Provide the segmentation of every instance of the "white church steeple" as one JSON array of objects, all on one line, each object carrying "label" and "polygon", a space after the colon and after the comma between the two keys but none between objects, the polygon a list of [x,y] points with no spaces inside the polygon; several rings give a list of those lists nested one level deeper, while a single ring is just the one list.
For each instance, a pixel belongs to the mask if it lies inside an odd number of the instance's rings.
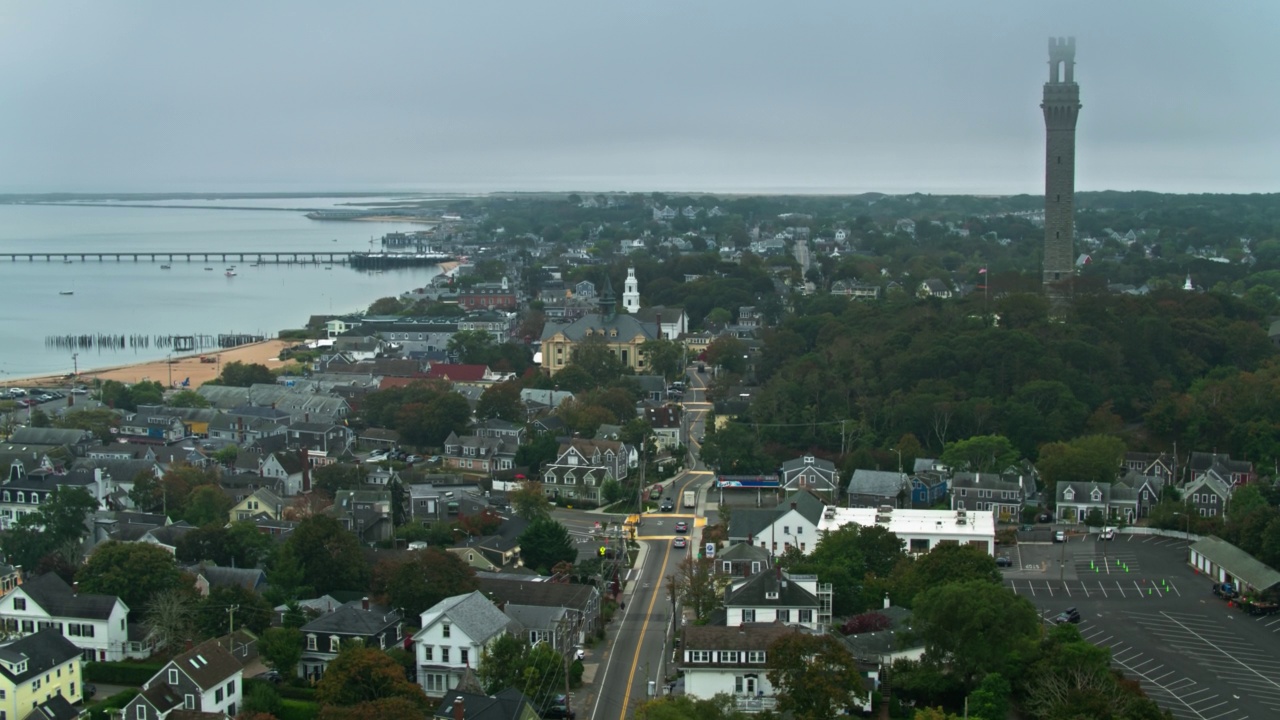
[{"label": "white church steeple", "polygon": [[640,307],[640,297],[638,287],[638,281],[635,275],[635,269],[632,267],[628,269],[628,274],[624,284],[623,303],[624,309],[629,313],[633,314],[639,311]]}]

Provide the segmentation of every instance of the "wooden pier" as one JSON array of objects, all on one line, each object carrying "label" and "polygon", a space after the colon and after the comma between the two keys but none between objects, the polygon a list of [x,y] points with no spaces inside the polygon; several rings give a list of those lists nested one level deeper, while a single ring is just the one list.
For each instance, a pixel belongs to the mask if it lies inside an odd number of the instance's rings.
[{"label": "wooden pier", "polygon": [[209,251],[187,252],[112,252],[15,252],[0,253],[0,260],[18,261],[75,262],[155,262],[220,263],[347,265],[358,267],[398,267],[437,264],[453,259],[449,255],[437,254],[290,251]]}]

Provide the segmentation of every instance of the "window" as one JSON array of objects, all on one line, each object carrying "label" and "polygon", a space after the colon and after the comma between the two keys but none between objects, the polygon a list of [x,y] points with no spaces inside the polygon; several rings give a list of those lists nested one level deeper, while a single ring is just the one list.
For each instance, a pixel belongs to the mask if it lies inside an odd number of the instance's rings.
[{"label": "window", "polygon": [[719,651],[719,661],[722,663],[737,663],[739,659],[739,655],[738,651]]},{"label": "window", "polygon": [[221,703],[223,699],[223,690],[220,688],[215,689],[215,694],[214,698],[216,703]]},{"label": "window", "polygon": [[722,564],[722,572],[728,573],[732,572],[732,564],[728,561],[724,561]]},{"label": "window", "polygon": [[434,647],[428,645],[424,647],[423,656],[424,654],[424,661],[429,662],[433,662]]},{"label": "window", "polygon": [[689,652],[689,662],[694,663],[707,663],[711,662],[711,652],[703,650],[693,650]]},{"label": "window", "polygon": [[465,648],[460,648],[460,662],[464,665],[469,666],[469,650]]},{"label": "window", "polygon": [[784,534],[791,534],[790,527],[789,525],[784,525]]},{"label": "window", "polygon": [[236,690],[235,680],[233,679],[228,682],[226,691],[227,697],[233,696]]},{"label": "window", "polygon": [[777,612],[777,618],[779,622],[786,623],[790,622],[790,609],[778,609]]},{"label": "window", "polygon": [[447,663],[450,662],[450,647],[441,647],[441,662]]},{"label": "window", "polygon": [[755,664],[764,664],[766,661],[766,651],[748,651],[748,662]]},{"label": "window", "polygon": [[340,643],[339,637],[332,636],[328,639],[330,640],[329,647],[329,652],[338,652]]},{"label": "window", "polygon": [[742,623],[755,623],[755,609],[742,609]]},{"label": "window", "polygon": [[41,686],[41,680],[38,678],[32,682],[32,690],[38,690]]},{"label": "window", "polygon": [[799,622],[804,623],[809,623],[813,621],[812,614],[812,610],[808,609],[799,609]]},{"label": "window", "polygon": [[312,634],[307,636],[307,649],[314,652],[317,648],[316,636]]},{"label": "window", "polygon": [[15,598],[13,602],[14,610],[19,611],[26,611],[26,598]]},{"label": "window", "polygon": [[451,638],[451,625],[448,623],[444,623],[442,626],[442,638]]},{"label": "window", "polygon": [[18,491],[16,495],[16,499],[17,503],[25,503],[25,495],[23,491]]},{"label": "window", "polygon": [[31,633],[35,631],[34,622],[29,620],[21,620],[22,633]]},{"label": "window", "polygon": [[146,706],[140,702],[136,707],[136,720],[146,720]]},{"label": "window", "polygon": [[195,696],[192,694],[186,694],[184,702],[184,708],[194,710],[196,707]]},{"label": "window", "polygon": [[428,692],[442,692],[447,690],[445,675],[432,673],[424,675],[425,689]]},{"label": "window", "polygon": [[796,532],[796,536],[797,535],[803,534],[803,526],[797,526]]},{"label": "window", "polygon": [[177,669],[170,669],[168,673],[168,684],[171,686],[176,686],[179,681],[179,677]]}]

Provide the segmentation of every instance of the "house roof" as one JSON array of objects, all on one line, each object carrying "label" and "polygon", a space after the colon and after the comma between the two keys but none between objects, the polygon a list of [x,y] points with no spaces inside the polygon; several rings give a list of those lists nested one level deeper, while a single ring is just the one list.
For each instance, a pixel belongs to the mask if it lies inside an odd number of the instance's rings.
[{"label": "house roof", "polygon": [[906,475],[897,472],[860,469],[856,469],[848,485],[848,494],[868,495],[885,498],[896,498],[906,482]]},{"label": "house roof", "polygon": [[730,517],[729,530],[728,534],[732,538],[753,538],[757,537],[772,524],[777,515],[776,509],[760,508],[735,508]]},{"label": "house roof", "polygon": [[802,469],[806,467],[812,467],[828,474],[836,474],[836,468],[834,463],[826,459],[810,456],[803,456],[782,462],[781,469],[785,475]]},{"label": "house roof", "polygon": [[1006,476],[990,473],[956,472],[952,478],[951,485],[953,489],[967,488],[976,488],[1005,491],[1021,491],[1022,487],[1017,481],[1016,476]]},{"label": "house roof", "polygon": [[884,656],[902,648],[898,632],[904,629],[909,630],[911,614],[908,609],[898,606],[868,611],[886,616],[892,623],[887,629],[872,632],[868,632],[845,636],[835,635],[841,638],[856,660],[879,662]]},{"label": "house roof", "polygon": [[27,670],[21,673],[13,673],[0,663],[0,674],[15,684],[20,684],[33,677],[47,673],[52,669],[78,657],[83,652],[67,639],[55,628],[47,628],[23,637],[0,647],[0,657],[12,662],[23,659],[27,660]]},{"label": "house roof", "polygon": [[476,580],[479,590],[496,600],[527,605],[560,606],[585,611],[592,603],[593,596],[598,596],[598,590],[592,586],[572,583],[555,583],[530,580],[526,577],[510,576],[497,577],[478,573]]},{"label": "house roof", "polygon": [[790,634],[804,632],[802,629],[785,625],[779,622],[770,623],[747,623],[740,626],[730,627],[715,625],[687,625],[684,629],[683,649],[702,650],[766,650],[778,639]]},{"label": "house roof", "polygon": [[442,379],[454,382],[479,382],[483,380],[490,369],[485,365],[451,364],[433,364],[426,374],[429,379]]},{"label": "house roof", "polygon": [[[610,341],[630,342],[633,338],[655,339],[659,336],[656,324],[646,323],[629,314],[613,314],[603,315],[596,313],[589,313],[571,323],[561,323],[549,322],[544,325],[541,340],[545,341],[561,332],[570,342],[579,342],[586,338],[589,330],[595,336],[603,334]],[[611,336],[616,329],[616,337]]]},{"label": "house roof", "polygon": [[52,616],[59,617],[93,619],[104,620],[109,618],[117,602],[123,603],[116,596],[86,593],[75,593],[69,585],[54,573],[49,572],[27,581],[14,591],[23,592]]},{"label": "house roof", "polygon": [[80,711],[71,705],[69,701],[58,693],[37,706],[31,713],[26,716],[25,720],[72,720],[80,716]]},{"label": "house roof", "polygon": [[719,561],[750,561],[761,562],[763,568],[768,568],[771,560],[771,553],[765,548],[743,542],[738,542],[722,550],[717,551],[715,559]]},{"label": "house roof", "polygon": [[823,501],[811,493],[802,491],[793,493],[785,498],[776,508],[776,517],[780,517],[790,510],[793,503],[797,512],[812,524],[817,524],[822,515],[825,505]]},{"label": "house roof", "polygon": [[302,626],[301,631],[305,634],[309,633],[326,634],[337,633],[365,637],[371,637],[400,622],[402,618],[399,612],[392,609],[371,605],[369,610],[364,610],[360,604],[356,602],[338,607],[331,612],[327,612]]},{"label": "house roof", "polygon": [[74,445],[92,439],[93,435],[89,431],[76,429],[21,427],[14,430],[9,438],[9,443],[23,445]]},{"label": "house roof", "polygon": [[560,606],[524,605],[509,603],[502,610],[506,615],[517,622],[523,629],[530,630],[555,628],[558,624],[571,609]]},{"label": "house roof", "polygon": [[507,688],[496,695],[490,696],[456,689],[448,691],[437,708],[434,717],[450,720],[455,718],[454,710],[455,702],[461,699],[464,720],[521,720],[526,717],[539,717],[532,703],[524,694],[513,688]]},{"label": "house roof", "polygon": [[248,590],[256,590],[260,584],[265,583],[265,574],[263,570],[256,568],[243,568],[225,567],[202,563],[188,568],[191,572],[201,575],[208,581],[211,587],[228,586],[237,585]]},{"label": "house roof", "polygon": [[221,644],[220,639],[210,639],[177,656],[158,673],[152,680],[159,678],[163,681],[165,670],[171,667],[176,667],[191,678],[202,690],[208,691],[221,684],[238,672],[242,671],[242,666],[232,653]]},{"label": "house roof", "polygon": [[[818,598],[790,578],[787,573],[778,570],[774,572],[763,572],[752,575],[736,587],[726,592],[725,607],[819,607]],[[776,598],[768,597],[770,593],[778,593]]]},{"label": "house roof", "polygon": [[428,616],[436,616],[446,618],[462,630],[473,642],[484,644],[488,639],[513,626],[515,622],[501,611],[479,590],[467,594],[454,596],[441,601],[422,614],[425,631]]},{"label": "house roof", "polygon": [[1236,546],[1216,537],[1206,537],[1190,546],[1191,550],[1200,554],[1230,574],[1237,577],[1249,585],[1261,591],[1270,589],[1280,583],[1280,572],[1264,564]]}]

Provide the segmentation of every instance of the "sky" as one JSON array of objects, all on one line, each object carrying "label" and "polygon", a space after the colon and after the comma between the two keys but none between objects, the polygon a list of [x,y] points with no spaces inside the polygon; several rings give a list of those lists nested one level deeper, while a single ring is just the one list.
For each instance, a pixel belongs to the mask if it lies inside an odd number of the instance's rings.
[{"label": "sky", "polygon": [[257,192],[318,190],[812,192],[1043,193],[1044,133],[1040,104],[1049,35],[1075,36],[1082,108],[1077,129],[1077,189],[1180,192],[1280,192],[1280,2],[1177,0],[1038,2],[1007,0],[673,1],[339,1],[0,0],[0,192]]}]

